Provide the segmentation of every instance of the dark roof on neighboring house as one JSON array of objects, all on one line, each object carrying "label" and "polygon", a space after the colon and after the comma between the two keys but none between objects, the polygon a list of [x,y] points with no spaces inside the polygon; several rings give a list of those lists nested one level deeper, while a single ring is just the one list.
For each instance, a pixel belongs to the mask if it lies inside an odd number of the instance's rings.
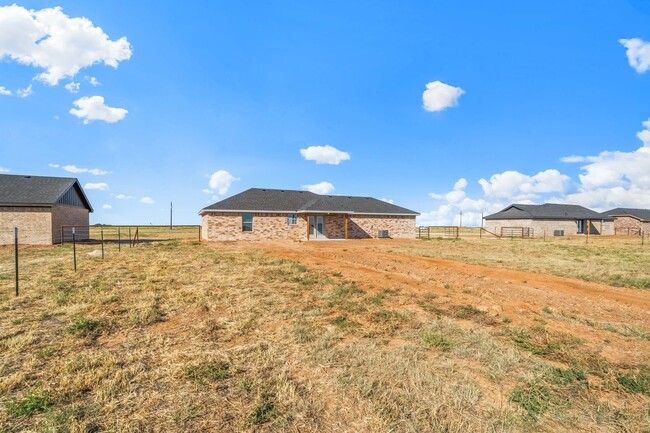
[{"label": "dark roof on neighboring house", "polygon": [[616,208],[602,213],[609,217],[626,216],[630,216],[638,219],[642,221],[650,221],[650,209],[645,209],[623,208]]},{"label": "dark roof on neighboring house", "polygon": [[541,219],[564,220],[584,220],[589,219],[600,220],[602,219],[609,220],[613,219],[602,214],[578,205],[557,204],[548,203],[540,205],[520,204],[512,204],[501,211],[487,216],[483,219],[489,220],[510,219]]},{"label": "dark roof on neighboring house", "polygon": [[234,211],[297,213],[347,213],[393,215],[419,215],[419,213],[384,201],[369,197],[338,196],[332,195],[321,195],[306,191],[269,189],[252,188],[218,202],[201,210],[201,214],[205,212],[216,211],[236,212]]},{"label": "dark roof on neighboring house", "polygon": [[[76,178],[49,177],[41,176],[15,175],[0,174],[0,205],[5,206],[52,206],[56,204],[64,204],[68,200],[79,200],[81,207],[86,207],[91,213],[93,209],[81,186]],[[76,194],[66,195],[72,188]]]}]

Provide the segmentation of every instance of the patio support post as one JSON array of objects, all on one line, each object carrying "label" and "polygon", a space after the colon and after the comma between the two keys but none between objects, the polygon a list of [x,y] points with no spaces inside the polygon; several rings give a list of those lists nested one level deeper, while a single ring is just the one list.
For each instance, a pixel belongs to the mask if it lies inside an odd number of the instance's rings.
[{"label": "patio support post", "polygon": [[306,214],[305,216],[307,229],[307,241],[311,240],[310,239],[310,222],[309,215]]},{"label": "patio support post", "polygon": [[345,216],[345,240],[348,240],[348,226],[349,216],[347,213]]}]

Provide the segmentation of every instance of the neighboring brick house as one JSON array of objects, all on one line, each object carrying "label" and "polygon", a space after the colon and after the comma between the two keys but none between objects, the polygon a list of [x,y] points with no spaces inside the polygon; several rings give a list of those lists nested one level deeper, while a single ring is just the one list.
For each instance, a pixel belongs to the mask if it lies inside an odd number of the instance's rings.
[{"label": "neighboring brick house", "polygon": [[602,214],[614,219],[614,228],[615,234],[633,234],[650,233],[650,209],[618,208],[605,212]]},{"label": "neighboring brick house", "polygon": [[9,244],[14,242],[13,230],[16,226],[19,230],[19,240],[20,244],[43,245],[49,245],[61,242],[61,227],[65,225],[85,226],[78,234],[80,239],[88,237],[89,214],[93,209],[77,179],[71,178],[12,175],[2,174],[0,178],[0,244]]},{"label": "neighboring brick house", "polygon": [[321,195],[305,191],[267,189],[253,188],[202,209],[199,213],[202,217],[202,238],[208,240],[251,240],[274,239],[306,240],[323,239],[350,239],[373,238],[386,236],[392,238],[415,238],[415,219],[418,213],[374,198],[362,197]]},{"label": "neighboring brick house", "polygon": [[547,203],[541,205],[519,204],[512,204],[499,212],[485,217],[485,229],[498,235],[507,236],[517,236],[521,233],[531,237],[577,235],[585,235],[589,226],[589,235],[614,235],[613,218],[578,205],[556,204]]}]

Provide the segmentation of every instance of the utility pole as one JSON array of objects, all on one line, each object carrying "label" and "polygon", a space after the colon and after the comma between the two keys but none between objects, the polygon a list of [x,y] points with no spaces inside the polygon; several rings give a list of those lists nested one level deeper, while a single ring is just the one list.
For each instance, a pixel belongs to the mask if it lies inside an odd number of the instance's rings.
[{"label": "utility pole", "polygon": [[462,209],[460,212],[460,216],[459,227],[462,227]]},{"label": "utility pole", "polygon": [[172,230],[173,224],[173,202],[170,202],[170,230]]}]

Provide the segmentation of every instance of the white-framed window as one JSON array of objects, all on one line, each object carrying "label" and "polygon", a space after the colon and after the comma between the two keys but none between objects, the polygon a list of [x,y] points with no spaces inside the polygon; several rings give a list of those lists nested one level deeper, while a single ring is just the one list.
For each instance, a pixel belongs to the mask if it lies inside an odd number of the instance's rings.
[{"label": "white-framed window", "polygon": [[243,213],[242,216],[242,231],[245,232],[252,232],[253,230],[253,214],[251,213]]},{"label": "white-framed window", "polygon": [[580,234],[584,233],[584,220],[578,220],[576,221],[577,225],[577,233]]},{"label": "white-framed window", "polygon": [[297,214],[288,214],[287,219],[287,224],[289,225],[293,225],[297,224],[298,217]]}]

